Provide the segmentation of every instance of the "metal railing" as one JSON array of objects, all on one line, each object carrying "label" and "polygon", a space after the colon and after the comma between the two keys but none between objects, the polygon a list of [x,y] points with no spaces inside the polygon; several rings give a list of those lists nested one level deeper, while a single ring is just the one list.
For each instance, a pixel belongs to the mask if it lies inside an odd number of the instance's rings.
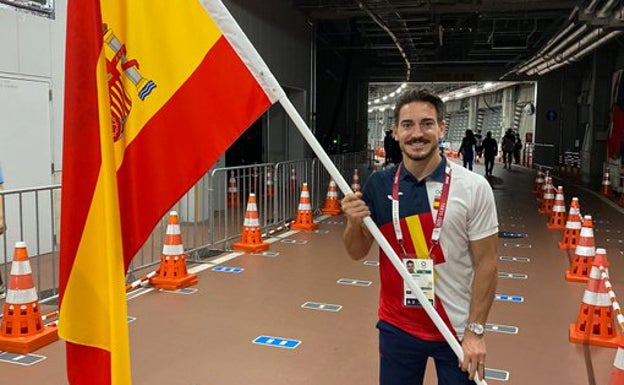
[{"label": "metal railing", "polygon": [[[299,202],[302,182],[308,183],[313,211],[318,211],[324,202],[329,182],[328,174],[317,159],[303,159],[291,161],[214,169],[203,176],[171,209],[178,212],[185,251],[189,253],[191,262],[199,262],[204,258],[230,249],[230,245],[240,237],[249,193],[255,194],[262,231],[284,225],[295,218]],[[15,241],[26,241],[36,285],[41,302],[55,298],[58,294],[58,274],[60,231],[60,184],[26,189],[0,191],[0,198],[4,204],[4,213],[7,229],[0,239],[0,272],[4,281],[8,278]],[[128,272],[128,280],[134,280],[137,274],[160,263],[163,241],[168,219],[168,212],[156,225],[147,240],[132,260]],[[372,168],[372,151],[333,155],[331,159],[350,184],[354,168],[359,170],[361,185]]]}]

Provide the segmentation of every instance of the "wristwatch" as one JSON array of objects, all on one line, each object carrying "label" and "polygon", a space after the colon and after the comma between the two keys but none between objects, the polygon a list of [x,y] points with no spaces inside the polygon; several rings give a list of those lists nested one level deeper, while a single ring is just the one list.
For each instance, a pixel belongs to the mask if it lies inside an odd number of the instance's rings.
[{"label": "wristwatch", "polygon": [[468,330],[477,336],[481,336],[484,334],[485,330],[484,326],[483,325],[479,323],[473,322],[474,323],[469,323],[467,326],[467,330]]}]

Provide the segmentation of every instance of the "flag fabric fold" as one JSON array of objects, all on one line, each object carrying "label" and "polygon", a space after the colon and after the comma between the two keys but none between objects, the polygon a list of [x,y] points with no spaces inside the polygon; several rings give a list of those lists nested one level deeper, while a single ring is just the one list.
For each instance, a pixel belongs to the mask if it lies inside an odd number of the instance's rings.
[{"label": "flag fabric fold", "polygon": [[66,342],[68,379],[70,384],[131,384],[125,287],[124,283],[127,266],[164,213],[205,173],[230,144],[276,101],[283,97],[283,91],[242,32],[220,1],[179,0],[160,4],[145,0],[68,0],[64,119],[60,278],[60,311],[59,334]]}]

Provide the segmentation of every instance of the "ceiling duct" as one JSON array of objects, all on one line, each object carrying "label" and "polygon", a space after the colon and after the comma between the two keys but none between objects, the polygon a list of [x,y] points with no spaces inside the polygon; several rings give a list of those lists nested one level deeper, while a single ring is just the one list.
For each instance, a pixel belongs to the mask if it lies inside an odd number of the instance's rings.
[{"label": "ceiling duct", "polygon": [[372,20],[390,36],[404,60],[406,65],[406,81],[409,81],[411,73],[411,64],[407,57],[407,55],[400,42],[396,36],[384,22],[375,13],[371,11],[369,7],[361,1],[357,1],[358,6],[367,13]]},{"label": "ceiling duct", "polygon": [[[594,28],[584,24],[577,28],[572,21],[564,30],[554,37],[531,59],[509,73],[532,75],[536,74],[541,75],[578,60],[598,47],[604,44],[615,37],[621,35],[621,31],[614,31],[609,33],[601,27]],[[601,18],[605,18],[613,14],[613,10],[617,0],[607,0],[603,6],[597,11],[596,16]],[[600,0],[592,0],[583,11],[585,17],[594,13],[600,4]],[[624,6],[615,12],[624,13]],[[572,12],[571,16],[576,13],[576,8]],[[578,40],[582,33],[582,38]],[[565,39],[562,38],[567,35]]]}]

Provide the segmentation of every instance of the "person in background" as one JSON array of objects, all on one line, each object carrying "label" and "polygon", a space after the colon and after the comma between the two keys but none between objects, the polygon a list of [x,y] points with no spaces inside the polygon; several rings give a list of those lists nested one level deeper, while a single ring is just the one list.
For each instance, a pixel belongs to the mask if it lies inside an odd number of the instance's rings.
[{"label": "person in background", "polygon": [[476,144],[475,145],[475,151],[476,153],[475,162],[478,163],[483,154],[483,146],[482,139],[483,141],[482,131],[479,129],[475,135],[474,134]]},{"label": "person in background", "polygon": [[397,141],[394,137],[392,130],[387,130],[384,139],[384,149],[386,157],[385,165],[394,164],[398,164],[401,160],[401,151],[399,145]]},{"label": "person in background", "polygon": [[512,156],[515,149],[515,137],[512,129],[508,129],[502,139],[502,145],[504,168],[511,170]]},{"label": "person in background", "polygon": [[519,134],[516,134],[515,138],[514,149],[514,163],[518,165],[520,164],[521,152],[521,151],[523,147]]},{"label": "person in background", "polygon": [[[0,236],[5,232],[6,228],[4,217],[4,197],[0,195]],[[1,163],[0,166],[0,191],[4,190],[4,178]],[[0,273],[0,296],[3,296],[6,289],[2,279],[2,275]]]},{"label": "person in background", "polygon": [[453,334],[461,342],[464,358],[459,364],[456,355],[406,284],[383,250],[379,249],[380,275],[379,323],[380,385],[422,385],[428,357],[432,357],[435,363],[439,385],[469,385],[476,374],[483,379],[486,355],[484,328],[494,296],[497,280],[497,246],[498,222],[492,189],[484,178],[456,165],[439,154],[438,141],[445,133],[444,104],[439,97],[424,90],[408,89],[398,97],[395,108],[393,131],[399,142],[402,153],[402,163],[370,174],[361,192],[347,194],[341,202],[348,221],[342,239],[351,259],[358,260],[368,255],[374,239],[362,221],[369,215],[390,243],[404,265],[412,259],[424,265],[417,281]]},{"label": "person in background", "polygon": [[486,133],[486,137],[483,141],[483,153],[485,165],[485,176],[492,176],[493,167],[494,167],[495,158],[498,153],[498,145],[496,141],[492,136],[491,130]]},{"label": "person in background", "polygon": [[458,151],[462,156],[463,163],[463,167],[467,168],[471,171],[473,169],[474,151],[476,144],[476,140],[474,134],[472,130],[469,129],[465,131],[465,136],[462,140],[461,144]]}]

